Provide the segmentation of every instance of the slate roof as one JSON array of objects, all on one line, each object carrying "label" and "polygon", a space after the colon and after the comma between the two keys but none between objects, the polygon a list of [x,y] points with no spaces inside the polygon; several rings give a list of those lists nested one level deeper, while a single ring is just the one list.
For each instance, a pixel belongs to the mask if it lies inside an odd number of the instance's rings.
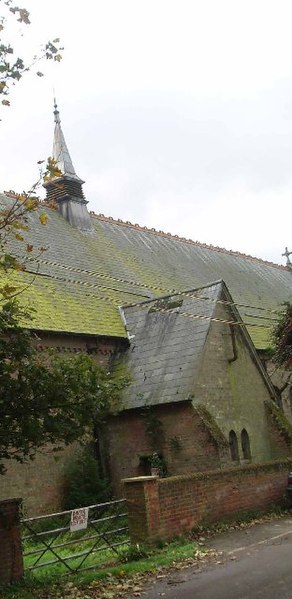
[{"label": "slate roof", "polygon": [[[193,382],[198,374],[203,352],[215,307],[222,290],[222,282],[218,282],[202,289],[190,290],[180,306],[173,308],[168,312],[167,305],[175,305],[175,300],[182,300],[182,296],[170,296],[158,302],[143,302],[139,306],[123,308],[127,328],[131,338],[131,345],[124,357],[131,376],[131,385],[123,395],[123,409],[142,407],[190,399],[189,395],[193,386]],[[182,311],[191,314],[201,313],[206,319],[199,320],[187,318],[181,315]],[[164,312],[156,311],[155,308],[159,309],[164,305]],[[189,296],[196,294],[196,299]]]},{"label": "slate roof", "polygon": [[[271,310],[278,309],[283,301],[292,300],[292,273],[287,268],[250,257],[166,234],[102,216],[92,214],[93,233],[84,233],[74,228],[56,211],[50,208],[40,207],[48,216],[48,225],[42,226],[36,214],[29,215],[28,220],[30,231],[25,234],[26,240],[36,248],[45,246],[46,250],[38,260],[28,263],[27,272],[21,275],[23,284],[32,283],[22,297],[23,301],[35,306],[36,310],[33,325],[34,329],[61,332],[100,335],[126,338],[126,331],[119,312],[119,306],[148,299],[169,293],[202,286],[222,278],[230,290],[245,323],[258,325],[248,329],[257,348],[265,348],[269,343],[269,331],[259,325],[270,325],[275,317]],[[14,242],[14,251],[19,254],[22,250],[22,242]],[[7,203],[7,198],[0,194],[0,203]]]},{"label": "slate roof", "polygon": [[[183,294],[167,296],[155,301],[147,301],[135,306],[124,306],[122,309],[131,343],[123,357],[131,376],[131,385],[123,395],[123,409],[129,409],[188,400],[192,398],[194,383],[198,378],[207,338],[211,326],[215,326],[217,301],[223,301],[226,309],[224,320],[242,323],[240,315],[224,282],[219,281],[202,288],[189,290]],[[242,336],[272,396],[274,396],[274,389],[263,367],[245,327],[241,327]],[[201,315],[201,319],[196,318],[197,314]]]}]

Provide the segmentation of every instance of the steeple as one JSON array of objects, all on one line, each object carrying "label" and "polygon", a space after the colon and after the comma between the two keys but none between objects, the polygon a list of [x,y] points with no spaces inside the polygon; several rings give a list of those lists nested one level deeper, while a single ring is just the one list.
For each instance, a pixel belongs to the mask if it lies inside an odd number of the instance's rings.
[{"label": "steeple", "polygon": [[60,114],[54,98],[54,120],[55,124],[53,146],[52,156],[60,173],[50,179],[44,184],[47,194],[47,199],[56,203],[59,211],[66,220],[73,226],[85,231],[93,230],[89,214],[87,210],[87,202],[84,197],[82,186],[84,181],[77,176],[70,156],[61,126]]}]

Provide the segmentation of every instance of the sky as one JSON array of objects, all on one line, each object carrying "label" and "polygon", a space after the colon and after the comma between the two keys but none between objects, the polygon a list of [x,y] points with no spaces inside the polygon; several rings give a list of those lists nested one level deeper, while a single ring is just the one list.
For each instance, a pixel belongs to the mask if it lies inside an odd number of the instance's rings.
[{"label": "sky", "polygon": [[30,11],[31,25],[22,27],[9,20],[7,35],[17,54],[30,59],[48,39],[60,38],[64,47],[62,63],[39,63],[36,68],[45,74],[41,78],[29,71],[14,88],[10,100],[12,106],[1,108],[0,137],[0,190],[26,191],[38,178],[37,162],[51,155],[53,136],[53,97],[55,89],[64,134],[76,172],[85,181],[84,190],[90,210],[228,249],[238,251],[281,264],[287,262],[282,256],[286,246],[292,251],[291,219],[292,215],[292,2],[284,0],[84,0],[80,4],[67,0],[23,0],[23,5]]}]

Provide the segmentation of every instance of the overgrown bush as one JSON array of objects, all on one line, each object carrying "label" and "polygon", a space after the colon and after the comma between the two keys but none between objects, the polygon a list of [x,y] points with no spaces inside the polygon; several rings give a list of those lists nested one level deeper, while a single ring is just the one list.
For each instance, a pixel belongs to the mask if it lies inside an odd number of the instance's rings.
[{"label": "overgrown bush", "polygon": [[87,447],[81,449],[78,455],[72,458],[65,471],[65,494],[62,507],[66,510],[95,504],[104,502],[110,499],[111,491],[108,481],[101,476],[99,466],[91,447]]}]

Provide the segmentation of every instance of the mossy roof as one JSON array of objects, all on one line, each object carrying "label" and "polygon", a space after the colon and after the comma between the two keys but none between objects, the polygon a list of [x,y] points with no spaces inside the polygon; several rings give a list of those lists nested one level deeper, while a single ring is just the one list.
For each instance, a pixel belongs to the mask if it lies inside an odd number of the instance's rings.
[{"label": "mossy roof", "polygon": [[[48,216],[48,222],[45,226],[40,223],[36,212],[28,216],[29,231],[25,235],[25,242],[33,244],[32,259],[38,252],[38,247],[46,248],[39,259],[28,261],[26,273],[19,275],[21,284],[30,284],[21,296],[21,301],[35,308],[33,328],[50,331],[119,337],[126,337],[126,331],[118,306],[142,301],[172,292],[203,286],[222,278],[226,283],[241,315],[257,348],[262,349],[269,345],[269,327],[276,316],[271,310],[279,309],[282,303],[292,298],[292,273],[286,268],[249,257],[140,227],[101,216],[92,215],[93,233],[84,233],[74,228],[55,210],[41,207]],[[14,251],[20,255],[23,251],[23,242],[14,242]],[[0,202],[6,202],[6,197],[0,195]]]}]

